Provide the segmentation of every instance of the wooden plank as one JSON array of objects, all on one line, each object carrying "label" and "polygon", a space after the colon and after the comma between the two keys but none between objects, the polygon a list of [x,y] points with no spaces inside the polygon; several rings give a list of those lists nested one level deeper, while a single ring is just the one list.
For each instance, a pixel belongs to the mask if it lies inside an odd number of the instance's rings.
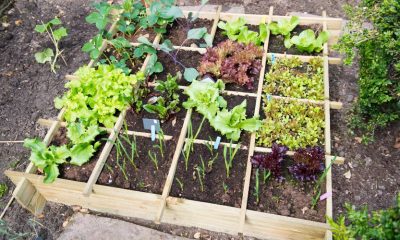
[{"label": "wooden plank", "polygon": [[[329,88],[329,66],[328,53],[329,55],[328,43],[325,43],[323,48],[324,60],[324,87],[325,105],[324,109],[325,121],[325,128],[324,132],[325,138],[325,153],[331,155],[331,137],[330,118],[330,114],[329,101],[330,97]],[[326,200],[326,217],[333,217],[333,207],[332,194]],[[326,180],[326,192],[332,193],[332,172],[331,168],[327,171]],[[323,11],[322,15],[324,20],[323,23],[323,30],[326,31],[328,30],[327,21],[326,22],[327,16],[326,11]],[[332,232],[327,230],[325,235],[325,239],[330,240],[332,239]],[[327,159],[325,161],[325,166],[329,166],[331,160]]]},{"label": "wooden plank", "polygon": [[[341,30],[342,28],[343,23],[343,19],[339,18],[329,18],[317,17],[313,17],[299,16],[299,25],[304,25],[321,24],[325,21],[329,30]],[[281,19],[289,19],[292,17],[290,16],[278,16],[274,15],[273,17],[273,21],[277,21]]]},{"label": "wooden plank", "polygon": [[247,210],[247,218],[244,229],[244,235],[250,236],[262,239],[277,239],[275,240],[288,239],[292,240],[305,239],[309,240],[312,239],[323,239],[325,232],[329,227],[327,224],[323,223],[314,222],[305,220],[271,214],[265,213],[249,210]]},{"label": "wooden plank", "polygon": [[69,205],[76,205],[93,210],[110,214],[115,214],[121,216],[142,218],[148,220],[153,220],[160,201],[160,195],[111,187],[94,184],[93,188],[94,192],[88,197],[82,196],[82,191],[85,187],[85,183],[61,179],[56,179],[56,181],[51,184],[47,184],[43,183],[43,176],[11,171],[6,171],[5,174],[15,183],[19,182],[22,178],[27,178],[40,193],[49,201]]},{"label": "wooden plank", "polygon": [[211,37],[211,41],[212,45],[214,45],[213,42],[214,44],[215,35],[218,28],[218,25],[219,21],[222,8],[222,7],[220,4],[217,9],[216,16],[215,14],[214,22],[212,28],[210,32]]},{"label": "wooden plank", "polygon": [[97,180],[111,151],[114,145],[114,143],[123,124],[126,114],[126,110],[125,110],[120,113],[120,114],[112,131],[99,157],[87,183],[86,183],[85,187],[83,191],[83,195],[88,196],[92,193],[93,187]]},{"label": "wooden plank", "polygon": [[[198,144],[202,144],[204,145],[209,144],[214,145],[215,141],[205,140],[198,139],[194,139],[193,143]],[[219,145],[226,146],[233,148],[236,148],[238,144],[224,142],[220,142]],[[248,148],[248,147],[244,145],[240,145],[239,149],[243,150],[247,150]],[[185,141],[186,142],[190,141],[190,139],[186,138]]]},{"label": "wooden plank", "polygon": [[179,158],[183,147],[185,142],[185,138],[187,133],[188,127],[189,122],[191,121],[192,109],[189,109],[186,114],[186,115],[182,128],[176,147],[168,174],[163,190],[161,198],[161,202],[156,216],[154,222],[158,224],[161,222],[161,219],[163,215],[167,200],[168,195],[169,197],[170,190],[172,186]]},{"label": "wooden plank", "polygon": [[[251,156],[253,155],[255,147],[256,133],[252,133],[251,135],[247,161],[246,168],[245,179],[243,189],[242,200],[240,212],[238,233],[241,235],[243,234],[246,220],[247,205],[248,201],[250,183],[251,179],[252,166],[251,161]],[[254,113],[254,117],[258,117],[260,112],[262,96],[263,88],[264,76],[266,69],[267,56],[269,40],[270,32],[268,28],[267,38],[264,43],[264,52],[262,62],[262,68],[260,72],[257,96]],[[270,7],[269,12],[269,18],[267,24],[271,24],[271,17],[273,14],[273,7]],[[266,17],[263,21],[265,22]]]},{"label": "wooden plank", "polygon": [[[142,137],[151,138],[151,133],[134,131],[129,130],[127,131],[124,130],[123,133],[129,135],[138,137]],[[39,118],[37,122],[40,125],[45,127],[49,127],[56,120],[52,120]],[[172,140],[173,138],[173,136],[169,135],[163,135],[163,139],[166,141]],[[100,130],[103,130],[109,132],[107,133],[111,133],[114,130],[109,128],[100,127]],[[67,123],[65,122],[58,122],[60,123],[60,127],[66,127]],[[156,134],[156,139],[160,139],[161,136],[158,134]]]},{"label": "wooden plank", "polygon": [[[11,178],[13,182],[17,182],[26,177],[43,195],[47,200],[68,205],[78,205],[88,209],[106,213],[151,220],[155,214],[160,201],[160,195],[105,186],[97,185],[94,186],[95,191],[88,198],[80,194],[85,185],[84,183],[61,179],[57,179],[53,184],[43,184],[43,176],[10,171],[6,171],[6,175]],[[163,222],[173,224],[190,227],[198,227],[213,231],[223,232],[230,234],[236,234],[238,226],[238,219],[241,209],[237,208],[202,202],[177,198],[168,197],[166,206],[163,217]],[[244,229],[244,234],[247,236],[272,239],[323,239],[324,231],[328,228],[327,224],[315,222],[248,210],[247,213],[247,219]]]},{"label": "wooden plank", "polygon": [[[268,53],[268,57],[271,58],[272,54],[277,58],[285,58],[283,57],[289,58],[298,57],[301,61],[305,62],[309,62],[310,60],[311,59],[317,57],[315,56],[310,56],[294,55],[288,54],[274,53]],[[333,57],[329,57],[328,59],[330,64],[341,64],[342,61],[341,58]]]},{"label": "wooden plank", "polygon": [[[304,99],[289,97],[285,97],[273,95],[270,95],[272,99],[275,99],[287,101],[293,101],[308,104],[324,105],[325,107],[325,100],[321,101],[322,100],[316,100]],[[343,106],[344,105],[340,102],[332,101],[328,101],[328,107],[332,109],[341,109]]]},{"label": "wooden plank", "polygon": [[215,12],[209,11],[204,11],[192,10],[194,11],[184,10],[182,11],[186,19],[187,17],[188,19],[188,16],[190,12],[195,13],[199,12],[198,13],[198,17],[204,19],[214,20],[215,18],[216,12],[218,8],[218,6],[215,10]]},{"label": "wooden plank", "polygon": [[239,17],[243,17],[246,20],[247,24],[255,25],[259,25],[261,22],[265,22],[267,15],[261,15],[249,14],[237,13],[233,13],[221,12],[220,16],[220,20],[225,21],[233,21],[239,18]]}]

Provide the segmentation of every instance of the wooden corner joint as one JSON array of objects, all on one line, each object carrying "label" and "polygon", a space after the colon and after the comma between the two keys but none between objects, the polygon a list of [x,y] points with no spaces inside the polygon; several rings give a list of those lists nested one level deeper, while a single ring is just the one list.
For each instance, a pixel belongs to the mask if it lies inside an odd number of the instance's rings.
[{"label": "wooden corner joint", "polygon": [[30,212],[36,216],[40,215],[43,211],[46,201],[46,200],[42,195],[36,188],[28,179],[24,178],[18,184],[16,188],[13,193],[13,197],[25,208],[30,211]]}]

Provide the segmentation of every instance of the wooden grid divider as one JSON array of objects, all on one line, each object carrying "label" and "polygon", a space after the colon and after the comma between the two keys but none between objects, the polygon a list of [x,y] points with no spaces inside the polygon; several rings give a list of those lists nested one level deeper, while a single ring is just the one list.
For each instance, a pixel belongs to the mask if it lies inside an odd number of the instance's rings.
[{"label": "wooden grid divider", "polygon": [[[239,223],[238,234],[243,236],[246,219],[246,215],[248,200],[251,177],[252,170],[251,157],[254,153],[255,146],[256,140],[256,134],[254,131],[251,135],[247,161],[245,178],[243,190],[242,200],[240,214],[239,219]],[[264,43],[264,52],[262,62],[262,68],[260,72],[258,87],[257,96],[254,113],[254,117],[259,117],[260,113],[262,96],[263,91],[262,91],[264,80],[264,76],[266,69],[267,59],[267,55],[269,44],[270,30],[268,29],[267,37]],[[264,19],[264,23],[269,25],[272,21],[273,9],[272,5],[269,10],[269,15],[268,20]]]},{"label": "wooden grid divider", "polygon": [[[300,59],[300,60],[304,62],[309,62],[311,58],[319,57],[317,56],[312,56],[296,55],[277,53],[268,53],[268,57],[270,57],[273,55],[277,58],[292,58],[296,57]],[[330,57],[328,56],[329,63],[332,64],[341,64],[342,61],[341,58],[334,57]]]},{"label": "wooden grid divider", "polygon": [[[329,101],[330,97],[329,88],[329,63],[328,56],[329,54],[328,43],[325,43],[323,47],[323,57],[324,63],[323,61],[324,69],[324,91],[325,103],[324,107],[325,121],[325,127],[324,131],[325,139],[325,153],[329,155],[331,154],[331,139],[330,116],[330,112]],[[332,171],[329,167],[326,177],[326,193],[328,194],[330,193],[326,200],[326,217],[332,217],[333,215],[332,186]],[[327,16],[326,11],[323,11],[322,15],[324,20],[323,21],[323,32],[328,30],[327,24],[327,20],[326,22]],[[331,240],[333,236],[331,231],[327,229],[325,236],[325,240]],[[325,158],[325,166],[328,167],[332,160],[329,158]]]},{"label": "wooden grid divider", "polygon": [[214,20],[212,28],[210,32],[211,37],[211,41],[213,44],[215,36],[218,26],[219,21],[222,8],[222,7],[220,4],[217,9],[217,10]]},{"label": "wooden grid divider", "polygon": [[[132,136],[140,137],[151,138],[151,134],[147,132],[144,132],[134,131],[129,130],[122,133]],[[40,125],[45,127],[49,127],[55,122],[57,122],[58,121],[46,119],[39,118],[37,122]],[[166,141],[172,140],[173,137],[169,135],[159,136],[161,135],[157,134],[155,135],[156,139],[164,138],[162,139]],[[110,133],[115,130],[108,128],[100,127],[100,130],[103,130],[108,132],[109,133]],[[60,127],[66,127],[68,123],[64,122],[59,122],[60,123]]]}]

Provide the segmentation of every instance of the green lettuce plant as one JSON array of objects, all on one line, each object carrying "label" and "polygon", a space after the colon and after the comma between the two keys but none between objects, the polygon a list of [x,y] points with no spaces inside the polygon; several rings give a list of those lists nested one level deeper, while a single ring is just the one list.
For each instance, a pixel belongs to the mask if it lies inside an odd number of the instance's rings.
[{"label": "green lettuce plant", "polygon": [[235,41],[246,44],[252,43],[259,46],[263,43],[268,35],[267,27],[266,24],[262,23],[259,26],[259,33],[249,30],[246,24],[246,20],[242,17],[236,19],[238,20],[225,22],[221,21],[218,23],[218,27],[223,30],[223,34],[225,34],[230,40]]},{"label": "green lettuce plant", "polygon": [[30,161],[38,168],[43,171],[45,175],[44,182],[49,183],[53,182],[58,177],[59,173],[58,165],[65,163],[67,158],[70,157],[70,152],[66,145],[58,147],[54,146],[46,147],[45,143],[44,143],[38,139],[25,139],[24,143],[24,147],[31,149]]},{"label": "green lettuce plant", "polygon": [[261,122],[256,118],[252,118],[246,119],[246,99],[240,105],[236,106],[230,111],[224,109],[218,112],[215,118],[209,119],[211,126],[213,126],[215,130],[219,131],[229,139],[235,141],[239,140],[242,129],[243,130],[251,132],[257,131],[261,127]]},{"label": "green lettuce plant", "polygon": [[74,122],[79,120],[87,126],[101,124],[108,128],[112,128],[117,118],[115,115],[118,111],[123,111],[133,101],[133,85],[145,77],[143,73],[139,72],[134,75],[127,76],[119,69],[112,65],[101,65],[96,69],[85,66],[80,68],[75,74],[78,79],[69,82],[64,86],[70,90],[61,98],[55,98],[55,105],[57,109],[66,108],[65,115],[66,122]]},{"label": "green lettuce plant", "polygon": [[296,45],[297,49],[302,52],[306,52],[310,53],[315,52],[319,52],[323,50],[323,44],[327,42],[329,38],[329,33],[326,31],[322,31],[317,38],[313,30],[309,29],[302,31],[299,36],[293,36],[290,42],[291,43],[289,47],[287,48],[290,48],[292,44]]},{"label": "green lettuce plant", "polygon": [[65,60],[62,55],[63,50],[59,50],[59,44],[62,38],[68,36],[67,29],[62,26],[55,30],[54,27],[62,24],[61,19],[55,18],[47,22],[40,25],[36,25],[35,31],[39,33],[47,33],[47,35],[50,39],[54,46],[55,54],[52,48],[47,48],[40,52],[35,53],[35,60],[39,63],[43,64],[49,62],[52,72],[56,74],[56,70],[59,66],[56,65],[58,57],[61,57],[66,65],[67,65]]},{"label": "green lettuce plant", "polygon": [[193,81],[191,85],[186,89],[185,89],[184,93],[189,96],[188,100],[182,104],[186,109],[193,108],[198,112],[204,116],[209,120],[213,118],[219,110],[220,107],[224,109],[227,105],[227,103],[222,97],[219,93],[223,90],[225,86],[221,80],[219,80],[215,83],[208,83],[196,81]]},{"label": "green lettuce plant", "polygon": [[290,43],[290,34],[299,23],[299,17],[295,16],[293,16],[289,19],[282,19],[276,22],[271,22],[273,23],[269,24],[269,28],[272,34],[275,35],[281,34],[280,35],[284,36],[284,44],[286,48],[290,48],[291,44]]}]

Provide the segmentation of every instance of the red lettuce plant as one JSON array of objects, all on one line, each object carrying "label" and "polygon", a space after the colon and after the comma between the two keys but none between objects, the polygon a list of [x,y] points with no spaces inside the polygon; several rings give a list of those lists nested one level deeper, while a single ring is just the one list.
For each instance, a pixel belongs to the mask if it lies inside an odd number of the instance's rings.
[{"label": "red lettuce plant", "polygon": [[226,83],[235,83],[242,86],[246,86],[248,89],[252,89],[254,84],[254,77],[258,75],[262,66],[261,60],[263,53],[262,48],[251,43],[247,45],[229,40],[221,43],[217,46],[213,48],[208,48],[207,51],[203,57],[198,69],[200,74],[204,75],[206,74],[210,74],[214,77],[220,79]]},{"label": "red lettuce plant", "polygon": [[324,171],[325,166],[324,162],[325,156],[324,152],[321,147],[316,146],[316,147],[301,148],[296,151],[293,157],[294,160],[294,164],[288,168],[289,172],[299,181],[314,181],[318,179],[318,175]]},{"label": "red lettuce plant", "polygon": [[286,146],[279,145],[275,143],[274,143],[272,147],[272,152],[267,154],[265,154],[255,155],[251,157],[251,162],[253,166],[262,170],[266,169],[270,171],[274,177],[281,181],[285,178],[282,175],[282,169],[284,158],[288,149]]}]

